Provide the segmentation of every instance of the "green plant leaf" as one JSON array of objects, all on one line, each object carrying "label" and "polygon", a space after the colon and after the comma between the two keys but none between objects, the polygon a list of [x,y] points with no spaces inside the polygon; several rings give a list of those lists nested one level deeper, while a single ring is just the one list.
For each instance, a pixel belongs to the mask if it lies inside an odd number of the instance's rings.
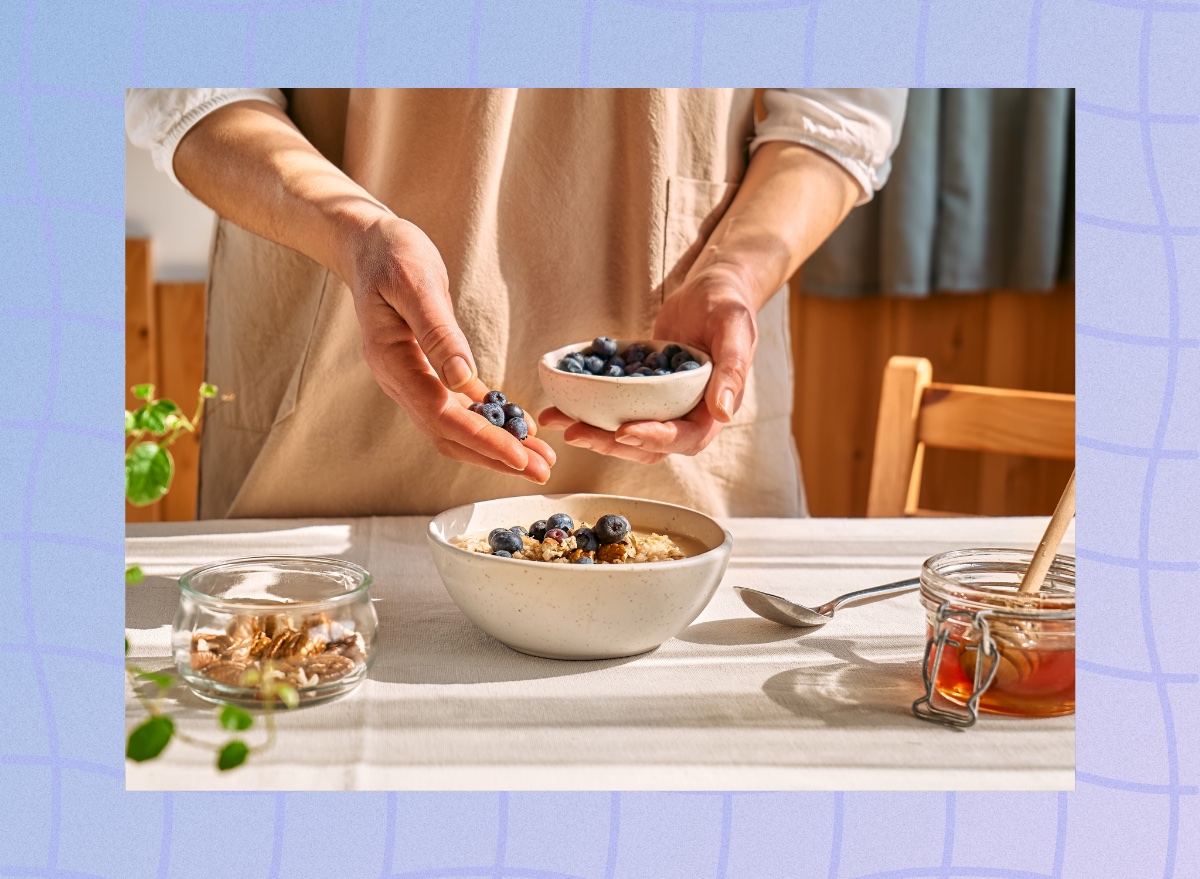
[{"label": "green plant leaf", "polygon": [[132,565],[125,570],[125,583],[131,585],[135,585],[141,582],[144,578],[144,574],[140,566]]},{"label": "green plant leaf", "polygon": [[126,636],[125,641],[125,655],[127,656],[130,651],[130,644],[128,639]]},{"label": "green plant leaf", "polygon": [[125,458],[126,498],[136,506],[144,506],[157,501],[168,491],[174,469],[174,463],[168,451],[154,442],[136,443],[127,453]]},{"label": "green plant leaf", "polygon": [[245,743],[239,740],[232,740],[225,745],[218,754],[217,765],[219,770],[226,771],[234,768],[244,763],[249,754],[249,749]]},{"label": "green plant leaf", "polygon": [[216,386],[208,383],[203,383],[200,387],[199,393],[201,397],[208,399],[215,397],[218,389]]},{"label": "green plant leaf", "polygon": [[157,672],[144,671],[137,674],[137,678],[155,683],[161,689],[168,689],[174,682],[174,677],[169,674]]},{"label": "green plant leaf", "polygon": [[134,729],[128,737],[126,757],[139,763],[158,757],[170,741],[174,733],[174,724],[170,717],[163,716],[153,716]]},{"label": "green plant leaf", "polygon": [[277,684],[275,690],[276,694],[281,701],[290,709],[294,709],[298,707],[299,703],[299,699],[297,691],[289,685],[283,684]]},{"label": "green plant leaf", "polygon": [[220,711],[219,720],[221,727],[230,731],[243,731],[251,727],[253,723],[253,717],[245,710],[232,705],[224,705]]},{"label": "green plant leaf", "polygon": [[133,413],[128,410],[125,410],[125,435],[127,436],[136,429],[136,419]]},{"label": "green plant leaf", "polygon": [[131,390],[133,395],[137,398],[142,399],[150,399],[154,391],[154,385],[147,383],[133,386]]},{"label": "green plant leaf", "polygon": [[173,414],[179,412],[179,406],[173,401],[164,399],[155,401],[139,408],[135,414],[135,424],[141,429],[159,435],[165,434],[169,430],[168,417]]}]

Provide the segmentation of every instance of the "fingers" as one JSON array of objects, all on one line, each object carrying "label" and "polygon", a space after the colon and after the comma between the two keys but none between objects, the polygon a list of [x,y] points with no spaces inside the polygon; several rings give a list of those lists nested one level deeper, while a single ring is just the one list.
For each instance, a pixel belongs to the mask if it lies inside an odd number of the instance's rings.
[{"label": "fingers", "polygon": [[575,423],[564,432],[564,440],[577,447],[592,450],[598,453],[646,464],[656,464],[666,456],[658,453],[647,452],[637,448],[620,444],[616,440],[614,434],[582,423]]},{"label": "fingers", "polygon": [[643,421],[626,423],[615,432],[614,440],[623,446],[634,448],[650,453],[696,455],[705,449],[721,430],[722,424],[713,419],[706,406],[703,402],[682,419],[665,422]]},{"label": "fingers", "polygon": [[575,420],[566,415],[555,407],[550,407],[538,414],[537,420],[542,426],[557,429],[564,430],[577,422]]},{"label": "fingers", "polygon": [[756,339],[756,329],[753,316],[748,310],[736,309],[726,313],[717,324],[712,339],[713,372],[705,392],[705,403],[713,418],[722,423],[730,422],[740,405],[753,355]]},{"label": "fingers", "polygon": [[506,475],[519,475],[539,485],[545,484],[549,480],[551,464],[538,453],[530,454],[527,467],[519,471],[515,471],[504,464],[463,446],[445,439],[437,439],[434,444],[439,453],[446,457],[460,462],[482,467]]},{"label": "fingers", "polygon": [[381,388],[407,411],[431,436],[458,444],[518,471],[524,471],[530,464],[529,455],[522,443],[506,431],[465,408],[461,397],[447,393],[437,376],[432,373],[422,351],[411,337],[397,336],[381,348],[373,346],[367,347],[368,362]]}]

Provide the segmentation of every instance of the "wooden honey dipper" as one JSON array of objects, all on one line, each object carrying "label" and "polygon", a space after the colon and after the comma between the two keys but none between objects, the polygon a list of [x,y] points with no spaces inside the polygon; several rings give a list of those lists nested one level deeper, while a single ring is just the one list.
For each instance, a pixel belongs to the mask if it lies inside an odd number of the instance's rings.
[{"label": "wooden honey dipper", "polygon": [[1075,472],[1073,471],[1042,538],[1023,577],[1018,591],[1022,594],[1031,594],[1039,591],[1044,584],[1046,576],[1059,548],[1069,524],[1075,515],[1076,497]]}]

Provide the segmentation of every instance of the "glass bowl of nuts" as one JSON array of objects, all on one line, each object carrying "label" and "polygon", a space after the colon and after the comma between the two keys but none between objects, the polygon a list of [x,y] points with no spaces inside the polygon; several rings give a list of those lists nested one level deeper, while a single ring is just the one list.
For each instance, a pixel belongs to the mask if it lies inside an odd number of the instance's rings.
[{"label": "glass bowl of nuts", "polygon": [[366,570],[351,563],[330,558],[275,556],[229,560],[196,568],[179,577],[180,601],[172,629],[173,657],[179,673],[197,695],[209,701],[256,706],[279,697],[280,687],[291,687],[302,705],[325,701],[348,692],[365,679],[374,657],[378,619],[369,594],[372,578]]}]

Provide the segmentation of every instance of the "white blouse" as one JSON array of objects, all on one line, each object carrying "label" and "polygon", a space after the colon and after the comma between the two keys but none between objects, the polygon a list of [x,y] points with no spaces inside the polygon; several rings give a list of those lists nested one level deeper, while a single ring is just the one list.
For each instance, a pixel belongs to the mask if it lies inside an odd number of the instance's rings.
[{"label": "white blouse", "polygon": [[[898,144],[906,110],[907,89],[798,89],[764,89],[765,118],[757,122],[751,152],[767,141],[788,141],[803,144],[828,156],[852,175],[863,191],[857,203],[865,203],[885,184],[891,170],[891,156]],[[155,165],[177,183],[173,168],[174,152],[185,133],[207,114],[228,103],[246,100],[265,101],[285,110],[287,101],[281,89],[224,88],[212,89],[162,89],[128,89],[126,104],[126,128],[131,143],[150,150]]]}]

